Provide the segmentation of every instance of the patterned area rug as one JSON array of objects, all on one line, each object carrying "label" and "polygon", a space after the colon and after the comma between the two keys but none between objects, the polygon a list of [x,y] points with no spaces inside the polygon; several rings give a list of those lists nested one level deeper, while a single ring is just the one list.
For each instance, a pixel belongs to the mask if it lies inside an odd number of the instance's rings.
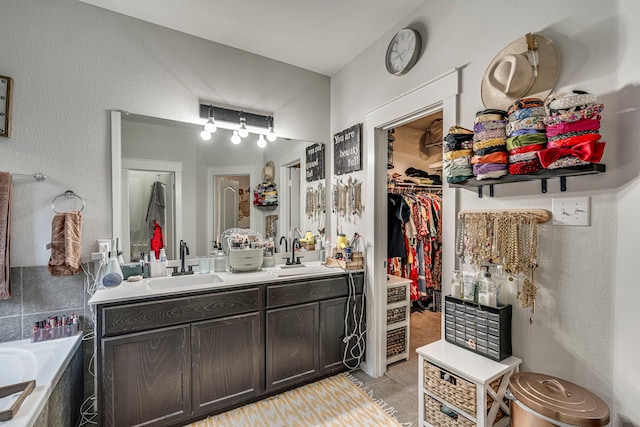
[{"label": "patterned area rug", "polygon": [[322,426],[361,427],[396,427],[401,426],[393,416],[395,410],[384,402],[373,398],[369,392],[359,386],[360,382],[349,374],[340,374],[271,397],[206,419],[192,424],[186,427],[238,427],[243,426],[264,427]]}]

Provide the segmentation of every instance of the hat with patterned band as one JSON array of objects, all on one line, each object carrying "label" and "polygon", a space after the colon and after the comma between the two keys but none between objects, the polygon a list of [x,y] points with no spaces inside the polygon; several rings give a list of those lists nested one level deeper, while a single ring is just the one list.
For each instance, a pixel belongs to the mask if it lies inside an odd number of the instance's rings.
[{"label": "hat with patterned band", "polygon": [[557,81],[559,69],[559,57],[556,45],[550,38],[539,34],[528,33],[527,35],[512,42],[499,53],[491,62],[487,68],[481,84],[481,97],[485,107],[507,110],[512,103],[520,98],[529,97],[544,99],[551,93]]}]

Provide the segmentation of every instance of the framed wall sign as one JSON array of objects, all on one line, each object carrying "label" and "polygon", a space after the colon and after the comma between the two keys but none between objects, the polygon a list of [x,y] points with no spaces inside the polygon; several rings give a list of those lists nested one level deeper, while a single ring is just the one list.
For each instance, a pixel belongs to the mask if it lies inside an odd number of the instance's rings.
[{"label": "framed wall sign", "polygon": [[334,135],[334,173],[338,175],[362,169],[362,141],[361,137],[362,133],[362,124],[357,124]]},{"label": "framed wall sign", "polygon": [[306,148],[306,181],[309,182],[325,178],[325,148],[324,144],[314,144]]},{"label": "framed wall sign", "polygon": [[11,128],[10,116],[11,110],[11,100],[12,80],[10,77],[0,76],[0,136],[9,137]]}]

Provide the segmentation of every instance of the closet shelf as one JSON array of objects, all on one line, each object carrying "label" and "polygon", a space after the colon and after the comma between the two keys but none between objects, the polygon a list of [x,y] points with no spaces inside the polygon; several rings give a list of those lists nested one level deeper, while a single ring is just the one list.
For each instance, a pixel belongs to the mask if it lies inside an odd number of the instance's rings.
[{"label": "closet shelf", "polygon": [[471,179],[463,183],[449,184],[450,187],[454,188],[477,189],[479,198],[483,196],[482,189],[484,186],[488,186],[490,190],[490,197],[494,197],[494,185],[505,184],[516,182],[520,182],[541,180],[541,193],[547,193],[547,179],[552,178],[560,178],[560,187],[561,191],[566,191],[566,177],[604,173],[606,170],[605,164],[591,164],[551,170],[544,169],[534,173],[523,175],[506,175],[500,178],[496,179],[479,180]]}]

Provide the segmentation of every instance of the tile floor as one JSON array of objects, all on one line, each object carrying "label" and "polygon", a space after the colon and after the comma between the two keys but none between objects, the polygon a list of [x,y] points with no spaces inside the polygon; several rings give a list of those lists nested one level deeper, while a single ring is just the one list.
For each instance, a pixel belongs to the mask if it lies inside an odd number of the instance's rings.
[{"label": "tile floor", "polygon": [[377,378],[372,378],[360,370],[352,373],[355,377],[364,382],[365,387],[372,391],[374,397],[381,399],[397,410],[396,417],[400,423],[413,423],[414,426],[418,426],[418,356],[415,349],[440,339],[441,335],[441,326],[440,313],[428,311],[411,313],[410,323],[410,356],[408,361],[397,362],[389,366],[384,376]]}]

